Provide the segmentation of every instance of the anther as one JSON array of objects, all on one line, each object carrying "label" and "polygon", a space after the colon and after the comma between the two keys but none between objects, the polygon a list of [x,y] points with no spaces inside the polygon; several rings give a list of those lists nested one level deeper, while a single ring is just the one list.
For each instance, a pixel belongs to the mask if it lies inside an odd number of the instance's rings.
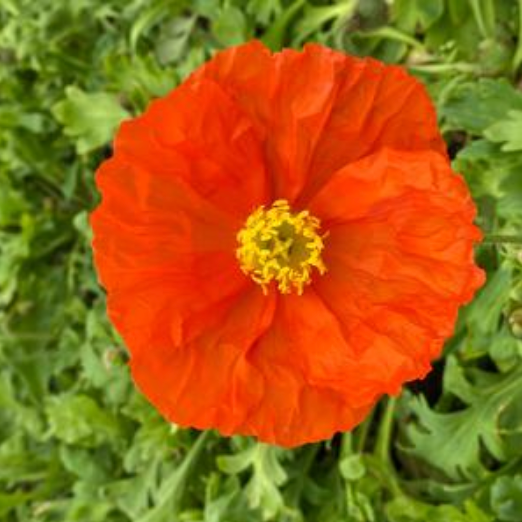
[{"label": "anther", "polygon": [[266,294],[271,283],[274,282],[281,293],[286,294],[296,291],[300,296],[311,281],[314,269],[321,275],[327,271],[321,256],[326,234],[320,234],[320,221],[305,210],[292,214],[289,204],[286,200],[276,200],[268,210],[263,206],[256,209],[248,218],[244,226],[237,235],[239,245],[236,254],[242,271],[260,285]]}]

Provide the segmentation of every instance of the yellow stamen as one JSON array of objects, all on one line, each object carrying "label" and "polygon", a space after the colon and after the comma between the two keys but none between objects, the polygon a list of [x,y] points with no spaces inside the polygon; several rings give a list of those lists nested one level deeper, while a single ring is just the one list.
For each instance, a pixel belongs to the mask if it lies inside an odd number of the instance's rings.
[{"label": "yellow stamen", "polygon": [[322,275],[327,271],[320,254],[324,248],[323,240],[327,234],[319,235],[320,220],[305,210],[292,214],[287,200],[276,200],[268,210],[263,206],[256,209],[248,218],[244,226],[237,235],[239,246],[236,252],[242,271],[247,274],[262,287],[264,293],[267,294],[269,285],[272,281],[276,281],[278,290],[285,295],[295,290],[301,295],[306,285],[310,284],[314,267]]}]

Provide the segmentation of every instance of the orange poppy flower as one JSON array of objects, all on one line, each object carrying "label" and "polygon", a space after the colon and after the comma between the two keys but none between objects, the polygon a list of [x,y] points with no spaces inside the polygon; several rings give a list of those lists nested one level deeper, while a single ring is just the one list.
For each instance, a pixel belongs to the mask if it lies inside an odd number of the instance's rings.
[{"label": "orange poppy flower", "polygon": [[483,273],[473,262],[473,245],[482,235],[472,223],[476,210],[462,178],[451,170],[432,105],[422,85],[399,67],[385,65],[373,59],[359,59],[316,45],[307,45],[302,52],[287,50],[273,54],[257,41],[218,53],[166,97],[152,102],[143,115],[122,124],[116,136],[113,157],[101,165],[96,178],[103,200],[92,216],[95,262],[108,296],[108,314],[131,351],[131,369],[136,384],[165,417],[182,426],[217,429],[224,434],[253,435],[264,441],[288,447],[323,439],[359,423],[382,394],[397,394],[404,382],[423,377],[453,330],[459,306],[469,301],[483,281]]}]

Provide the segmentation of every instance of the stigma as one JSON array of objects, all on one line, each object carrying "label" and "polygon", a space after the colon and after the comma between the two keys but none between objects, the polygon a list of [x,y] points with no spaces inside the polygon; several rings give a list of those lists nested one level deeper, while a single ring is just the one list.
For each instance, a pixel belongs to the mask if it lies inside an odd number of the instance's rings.
[{"label": "stigma", "polygon": [[325,246],[324,240],[328,234],[320,234],[321,225],[320,220],[305,210],[293,213],[287,200],[281,199],[276,201],[268,208],[262,205],[249,215],[244,226],[237,235],[238,245],[236,254],[241,270],[262,287],[263,291],[266,295],[272,282],[282,294],[296,293],[300,296],[304,291],[305,287],[311,283],[313,272],[323,275],[327,270],[321,256]]}]

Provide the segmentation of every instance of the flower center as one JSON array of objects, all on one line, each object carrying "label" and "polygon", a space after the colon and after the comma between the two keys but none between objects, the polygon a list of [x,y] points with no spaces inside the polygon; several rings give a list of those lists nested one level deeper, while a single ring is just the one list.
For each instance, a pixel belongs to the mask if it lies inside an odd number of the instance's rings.
[{"label": "flower center", "polygon": [[287,200],[276,200],[268,210],[263,205],[256,209],[248,218],[244,226],[237,235],[239,246],[236,252],[242,271],[247,274],[262,287],[264,293],[267,294],[269,284],[273,281],[277,283],[278,290],[285,295],[295,290],[301,296],[305,286],[311,282],[312,272],[314,268],[322,275],[327,271],[320,254],[324,248],[323,240],[327,234],[319,234],[320,220],[305,210],[292,214]]}]

